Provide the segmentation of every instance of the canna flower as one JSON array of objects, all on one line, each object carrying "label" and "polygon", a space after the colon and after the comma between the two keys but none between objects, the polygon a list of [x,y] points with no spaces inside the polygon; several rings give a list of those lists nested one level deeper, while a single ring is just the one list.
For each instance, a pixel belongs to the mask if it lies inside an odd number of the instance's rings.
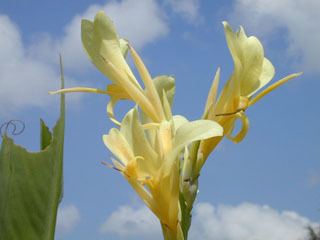
[{"label": "canna flower", "polygon": [[127,113],[122,122],[120,129],[112,128],[109,133],[103,136],[103,141],[113,154],[115,158],[111,167],[121,172],[145,203],[159,219],[163,227],[168,232],[173,236],[181,235],[179,213],[180,160],[179,155],[187,146],[196,141],[222,135],[222,128],[215,122],[208,120],[199,120],[190,122],[181,116],[173,116],[170,121],[164,120],[158,125],[152,128],[144,128],[139,119],[137,108],[134,108]]},{"label": "canna flower", "polygon": [[[82,43],[92,63],[113,83],[107,86],[106,90],[83,87],[78,87],[59,90],[51,93],[84,92],[106,94],[111,97],[107,107],[107,112],[110,118],[118,127],[110,130],[108,134],[103,135],[103,142],[112,153],[114,157],[112,164],[104,163],[106,165],[120,172],[134,189],[142,200],[158,218],[161,223],[165,239],[184,239],[181,224],[180,189],[186,167],[189,159],[181,160],[181,156],[187,154],[189,145],[198,141],[223,135],[223,129],[219,124],[211,120],[199,120],[190,122],[182,116],[172,114],[171,108],[175,89],[174,79],[169,76],[159,76],[152,79],[149,72],[138,54],[128,42],[119,38],[111,21],[103,12],[98,12],[93,22],[86,20],[82,20]],[[114,108],[116,102],[121,99],[127,99],[132,101],[138,106],[128,111],[120,123],[115,117]],[[144,90],[140,85],[125,59],[127,52],[131,54],[134,63],[144,84]]]},{"label": "canna flower", "polygon": [[[249,127],[249,122],[245,112],[248,107],[254,104],[271,91],[288,81],[300,75],[300,73],[292,74],[262,90],[271,80],[274,76],[275,72],[273,65],[264,55],[264,50],[259,40],[253,36],[247,37],[242,26],[238,32],[233,32],[228,23],[223,22],[227,43],[234,62],[234,71],[217,98],[217,92],[220,76],[220,69],[218,69],[208,96],[202,120],[189,121],[183,116],[172,114],[172,104],[175,91],[175,79],[165,75],[152,78],[148,70],[137,52],[126,40],[119,38],[112,22],[103,12],[98,12],[93,21],[87,20],[82,20],[81,29],[81,35],[84,48],[92,63],[112,82],[104,89],[98,89],[86,87],[78,87],[59,90],[51,93],[82,92],[110,95],[110,100],[107,106],[107,113],[109,117],[117,126],[102,137],[104,143],[113,155],[112,163],[103,163],[120,172],[147,206],[158,218],[162,227],[164,238],[174,240],[183,240],[187,238],[190,225],[192,208],[198,191],[198,179],[200,171],[205,161],[211,152],[225,135],[235,142],[240,142],[245,136]],[[124,99],[131,100],[137,105],[128,112],[121,121],[117,120],[114,113],[114,108],[117,102]],[[144,86],[142,87],[125,59],[129,52]],[[233,135],[233,128],[237,119],[241,119],[242,127],[238,134]]]},{"label": "canna flower", "polygon": [[[297,73],[289,75],[259,92],[264,87],[269,83],[274,76],[275,70],[272,64],[268,59],[264,57],[264,50],[262,45],[256,37],[252,36],[248,37],[242,27],[236,32],[233,31],[227,22],[223,22],[226,39],[234,64],[234,69],[233,73],[224,87],[217,101],[217,92],[220,76],[220,69],[217,70],[212,86],[209,93],[203,117],[205,119],[210,119],[218,122],[224,129],[224,135],[236,143],[240,142],[245,136],[249,127],[249,121],[245,113],[246,109],[253,105],[268,93],[290,80],[301,75],[301,73]],[[219,137],[206,140],[201,142],[199,151],[203,159],[200,162],[200,168],[210,153],[220,141],[223,137]],[[236,119],[241,120],[242,128],[236,135],[232,135]]]},{"label": "canna flower", "polygon": [[[115,119],[114,112],[114,106],[119,99],[128,99],[134,101],[152,121],[159,123],[166,118],[165,111],[158,92],[155,87],[152,79],[148,71],[140,57],[133,47],[125,40],[119,38],[112,22],[101,10],[95,17],[93,22],[89,20],[82,20],[81,29],[81,35],[84,48],[93,64],[108,78],[113,82],[109,85],[106,90],[83,87],[77,87],[59,90],[51,93],[82,92],[96,93],[101,94],[106,94],[110,95],[111,99],[107,107],[108,114],[111,120],[118,125],[121,124]],[[145,86],[145,90],[141,86],[124,58],[129,51]],[[170,76],[168,81],[172,81]]]}]

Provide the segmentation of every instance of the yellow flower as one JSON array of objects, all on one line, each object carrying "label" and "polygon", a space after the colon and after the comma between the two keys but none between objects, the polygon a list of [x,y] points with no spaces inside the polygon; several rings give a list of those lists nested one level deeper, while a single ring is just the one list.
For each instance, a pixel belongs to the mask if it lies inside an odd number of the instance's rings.
[{"label": "yellow flower", "polygon": [[[179,199],[179,192],[181,178],[180,155],[192,142],[217,136],[221,136],[223,131],[220,125],[210,120],[201,120],[190,122],[181,116],[172,116],[171,107],[175,90],[174,78],[167,76],[159,76],[152,79],[147,69],[138,54],[125,40],[119,39],[111,21],[102,11],[95,16],[94,22],[87,20],[82,20],[82,42],[87,53],[94,65],[113,82],[105,90],[81,87],[60,90],[53,93],[72,92],[85,92],[111,95],[111,99],[107,107],[107,112],[111,120],[121,128],[112,128],[109,133],[103,136],[103,141],[115,157],[111,166],[121,172],[145,203],[159,219],[167,234],[175,236],[181,235]],[[114,114],[114,105],[120,99],[129,99],[135,102],[141,109],[139,115],[136,107],[126,114],[121,123],[116,120]],[[125,59],[127,52],[131,54],[134,63],[144,84],[145,89],[142,88],[132,72]]]},{"label": "yellow flower", "polygon": [[208,120],[201,120],[190,122],[181,116],[173,116],[170,121],[165,120],[152,128],[145,129],[139,120],[137,110],[134,108],[127,113],[122,122],[120,129],[112,128],[108,134],[103,136],[103,141],[116,158],[113,162],[113,167],[121,172],[145,203],[159,219],[162,224],[176,234],[178,230],[179,216],[180,161],[179,157],[184,148],[193,142],[208,138],[222,135],[222,128],[215,122]]},{"label": "yellow flower", "polygon": [[[204,113],[203,118],[217,121],[224,129],[224,134],[234,142],[240,142],[245,136],[249,127],[249,122],[245,112],[246,109],[254,104],[264,96],[276,88],[288,81],[302,74],[298,73],[289,75],[258,93],[258,91],[266,85],[274,77],[275,71],[273,65],[268,59],[264,57],[264,50],[262,45],[256,37],[252,36],[248,37],[242,27],[236,32],[233,31],[227,22],[223,22],[227,43],[234,62],[234,69],[233,73],[224,87],[217,101],[216,99],[218,86],[220,77],[220,69],[217,70],[212,86],[209,93]],[[210,153],[223,137],[219,137],[202,141],[199,150],[203,158],[200,162],[200,168]],[[242,126],[241,130],[233,137],[232,134],[236,119],[241,119]]]},{"label": "yellow flower", "polygon": [[[244,111],[274,89],[293,78],[299,76],[299,73],[290,75],[259,92],[274,76],[274,68],[270,61],[264,57],[264,50],[259,40],[255,36],[247,37],[242,27],[238,32],[233,32],[227,22],[223,23],[227,41],[234,63],[234,71],[217,99],[217,92],[220,76],[220,69],[217,70],[212,86],[209,93],[202,120],[189,121],[182,116],[172,114],[171,108],[176,84],[171,76],[158,76],[153,79],[137,52],[127,41],[119,38],[112,22],[103,12],[99,12],[95,17],[93,22],[89,20],[82,20],[81,31],[83,46],[92,62],[104,75],[113,82],[104,89],[78,87],[59,90],[52,93],[75,92],[85,92],[103,94],[108,94],[111,98],[107,108],[108,115],[118,128],[112,128],[108,134],[103,135],[104,143],[114,156],[111,164],[105,164],[119,171],[126,179],[144,202],[159,219],[161,223],[165,239],[172,239],[183,240],[187,233],[190,226],[192,207],[197,194],[199,173],[209,154],[225,135],[235,142],[241,141],[248,131],[249,123]],[[130,110],[119,123],[114,114],[114,106],[120,99],[127,99],[133,101],[137,106]],[[131,56],[145,88],[139,83],[125,59],[128,52]],[[236,135],[232,136],[234,126],[237,119],[241,120],[242,128]]]},{"label": "yellow flower", "polygon": [[[81,29],[82,43],[89,57],[94,65],[107,77],[114,83],[109,85],[106,90],[82,87],[78,87],[56,91],[51,93],[74,92],[87,92],[103,94],[108,94],[112,97],[107,110],[111,120],[118,125],[121,124],[114,118],[114,106],[119,99],[129,99],[134,101],[151,120],[158,123],[167,118],[164,111],[161,100],[148,71],[138,54],[128,42],[119,38],[111,20],[102,11],[96,14],[93,22],[88,20],[82,20]],[[142,88],[132,72],[125,59],[125,55],[129,51],[140,75],[146,89]]]}]

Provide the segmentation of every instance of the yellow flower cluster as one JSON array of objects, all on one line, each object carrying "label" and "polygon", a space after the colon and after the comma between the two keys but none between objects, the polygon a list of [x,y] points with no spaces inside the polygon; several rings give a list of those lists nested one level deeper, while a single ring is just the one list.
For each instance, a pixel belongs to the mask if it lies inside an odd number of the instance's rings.
[{"label": "yellow flower cluster", "polygon": [[[165,75],[152,78],[149,72],[135,49],[125,40],[119,38],[112,22],[103,12],[99,12],[93,21],[82,20],[82,43],[93,64],[112,82],[105,90],[81,87],[60,90],[52,93],[73,92],[86,92],[104,94],[108,94],[111,98],[107,108],[108,117],[118,126],[102,136],[104,143],[114,155],[112,163],[107,165],[117,170],[124,176],[144,202],[160,220],[165,239],[186,239],[190,223],[184,219],[189,217],[198,188],[197,181],[201,168],[211,152],[225,135],[232,140],[239,143],[247,133],[249,123],[244,111],[275,88],[300,74],[292,74],[257,94],[274,76],[274,68],[270,61],[264,57],[263,47],[256,37],[247,37],[242,27],[238,32],[233,32],[229,25],[224,21],[224,26],[227,42],[234,61],[234,71],[218,98],[217,93],[220,74],[219,68],[209,93],[202,120],[188,121],[185,117],[178,115],[173,115],[171,109],[175,88],[175,80],[170,76]],[[133,101],[137,106],[127,112],[121,122],[116,119],[114,112],[114,106],[121,98]],[[129,52],[144,86],[142,87],[125,59]],[[233,128],[237,119],[241,120],[242,128],[236,135],[232,136]]]}]

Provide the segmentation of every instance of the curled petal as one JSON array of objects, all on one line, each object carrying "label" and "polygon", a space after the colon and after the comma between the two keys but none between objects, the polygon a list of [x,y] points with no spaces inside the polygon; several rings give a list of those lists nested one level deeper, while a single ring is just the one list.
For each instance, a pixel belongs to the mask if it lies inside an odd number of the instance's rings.
[{"label": "curled petal", "polygon": [[[230,129],[230,130],[226,135],[228,138],[229,139],[234,142],[237,143],[241,142],[243,140],[247,133],[249,128],[249,121],[247,117],[243,111],[238,113],[237,113],[233,123],[233,125]],[[234,129],[234,126],[236,119],[240,119],[241,123],[241,128],[239,132],[235,135],[233,137],[232,133]]]},{"label": "curled petal", "polygon": [[116,104],[119,99],[115,97],[111,97],[111,98],[107,105],[107,114],[111,121],[117,125],[117,126],[121,126],[121,124],[116,118],[114,114],[114,108]]}]

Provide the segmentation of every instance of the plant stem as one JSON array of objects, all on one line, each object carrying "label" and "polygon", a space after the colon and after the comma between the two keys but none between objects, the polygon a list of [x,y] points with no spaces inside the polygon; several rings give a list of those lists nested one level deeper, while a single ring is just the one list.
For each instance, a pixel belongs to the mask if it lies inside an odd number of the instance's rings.
[{"label": "plant stem", "polygon": [[181,227],[183,234],[185,240],[187,240],[190,227],[191,226],[193,205],[197,195],[198,191],[198,182],[199,172],[197,168],[198,153],[200,142],[198,141],[193,144],[190,149],[189,159],[185,159],[185,161],[189,161],[190,167],[186,168],[190,171],[186,173],[188,177],[188,181],[185,182],[185,179],[182,179],[182,183],[180,191],[180,196],[179,200],[181,212]]}]

